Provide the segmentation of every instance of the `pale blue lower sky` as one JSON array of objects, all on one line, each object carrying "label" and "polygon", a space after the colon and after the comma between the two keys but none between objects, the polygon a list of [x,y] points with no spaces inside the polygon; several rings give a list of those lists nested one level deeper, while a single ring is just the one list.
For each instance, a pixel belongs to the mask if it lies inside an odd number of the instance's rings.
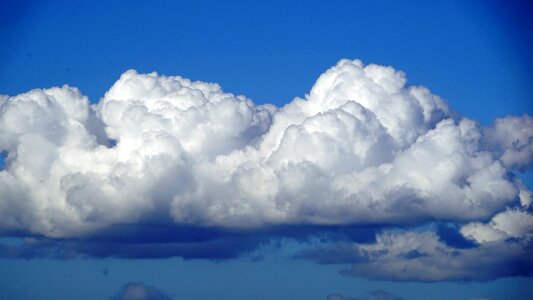
[{"label": "pale blue lower sky", "polygon": [[[289,243],[281,250],[271,251],[262,262],[241,259],[219,262],[204,260],[160,259],[148,260],[95,259],[50,260],[46,259],[22,260],[0,259],[0,288],[2,299],[36,299],[36,294],[40,300],[65,299],[78,299],[82,300],[107,299],[116,293],[122,285],[128,282],[142,282],[155,287],[175,299],[325,299],[328,294],[339,293],[348,296],[357,297],[374,290],[383,290],[405,299],[433,299],[438,300],[482,298],[499,299],[523,299],[524,295],[533,295],[533,278],[509,278],[488,282],[455,283],[451,282],[430,283],[373,281],[342,275],[337,272],[345,266],[337,265],[322,265],[300,260],[291,259],[289,255],[299,247],[293,243]],[[102,274],[107,267],[108,275]]]}]

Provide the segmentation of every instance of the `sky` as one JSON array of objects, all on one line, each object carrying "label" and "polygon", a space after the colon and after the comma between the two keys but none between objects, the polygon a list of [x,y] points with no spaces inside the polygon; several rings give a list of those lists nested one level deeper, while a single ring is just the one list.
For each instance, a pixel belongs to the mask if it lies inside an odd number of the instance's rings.
[{"label": "sky", "polygon": [[533,293],[533,219],[531,201],[533,153],[533,65],[532,6],[526,1],[365,1],[152,1],[0,1],[0,101],[0,294],[8,299],[114,299],[524,299]]}]

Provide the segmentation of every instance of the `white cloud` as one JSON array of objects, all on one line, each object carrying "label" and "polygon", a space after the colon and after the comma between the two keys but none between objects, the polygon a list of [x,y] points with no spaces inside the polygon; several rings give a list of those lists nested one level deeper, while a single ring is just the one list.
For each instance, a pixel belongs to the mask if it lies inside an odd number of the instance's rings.
[{"label": "white cloud", "polygon": [[376,236],[376,242],[367,244],[357,243],[334,243],[322,248],[309,249],[301,252],[299,257],[315,260],[322,263],[352,264],[350,268],[341,272],[344,274],[381,280],[404,281],[420,281],[429,282],[446,280],[450,281],[491,280],[508,276],[531,275],[533,268],[533,258],[531,254],[530,239],[510,242],[498,241],[483,243],[479,247],[461,248],[455,248],[444,243],[437,234],[430,230],[408,230],[406,231],[384,231]]},{"label": "white cloud", "polygon": [[519,116],[515,116],[497,119],[492,127],[487,129],[485,134],[486,134],[488,142],[501,147],[500,151],[503,152],[501,159],[506,167],[524,169],[532,164],[533,160],[533,118],[527,115]]},{"label": "white cloud", "polygon": [[357,276],[397,281],[433,281],[454,280],[459,281],[480,280],[491,280],[508,276],[531,275],[533,271],[533,258],[531,254],[533,238],[533,218],[526,206],[511,208],[497,214],[487,223],[477,222],[468,223],[460,228],[460,234],[465,238],[476,242],[478,246],[466,247],[459,247],[448,244],[446,240],[450,238],[429,228],[405,230],[386,230],[378,234],[374,243],[358,243],[338,242],[322,247],[308,249],[301,252],[298,257],[315,260],[323,263],[352,264],[351,268],[342,272],[346,274]]},{"label": "white cloud", "polygon": [[69,87],[35,90],[12,97],[0,96],[0,151],[7,151],[6,167],[0,173],[0,227],[4,230],[28,231],[51,237],[72,237],[97,231],[111,225],[163,220],[200,226],[249,227],[281,224],[414,223],[432,219],[441,219],[473,222],[489,218],[517,199],[527,199],[528,192],[522,184],[507,175],[514,168],[525,168],[532,163],[532,122],[529,116],[502,118],[490,129],[482,129],[474,121],[456,116],[441,99],[424,87],[406,86],[405,74],[388,67],[363,64],[359,61],[343,60],[322,74],[305,99],[297,98],[280,108],[269,105],[256,105],[247,98],[226,93],[216,84],[193,82],[185,78],[126,72],[94,107],[77,89]]},{"label": "white cloud", "polygon": [[466,237],[480,243],[503,240],[509,238],[531,239],[533,236],[533,216],[526,211],[524,211],[517,209],[510,209],[506,211],[495,215],[490,222],[486,224],[479,222],[469,223],[461,228],[461,233]]}]

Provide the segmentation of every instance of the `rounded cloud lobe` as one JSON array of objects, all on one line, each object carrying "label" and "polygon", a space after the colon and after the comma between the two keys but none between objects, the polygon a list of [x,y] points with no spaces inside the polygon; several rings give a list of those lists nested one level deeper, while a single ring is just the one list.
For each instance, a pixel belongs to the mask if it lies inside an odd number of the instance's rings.
[{"label": "rounded cloud lobe", "polygon": [[[533,160],[533,119],[527,115],[499,118],[491,128],[484,128],[452,111],[444,101],[424,87],[406,85],[406,75],[389,67],[363,64],[359,61],[343,60],[321,75],[306,98],[297,98],[282,107],[255,104],[249,99],[224,92],[219,85],[193,81],[177,76],[161,76],[155,73],[141,74],[131,70],[124,73],[99,102],[93,105],[76,88],[68,87],[34,90],[12,97],[0,96],[0,151],[6,153],[5,166],[0,175],[0,229],[5,232],[20,232],[52,238],[78,238],[98,233],[118,225],[153,224],[172,224],[234,230],[258,230],[272,226],[369,224],[417,225],[434,220],[470,223],[460,232],[478,242],[503,237],[532,237],[529,221],[510,230],[498,219],[489,225],[482,223],[497,214],[521,214],[528,218],[532,193],[511,173],[529,168]],[[504,211],[518,202],[523,203],[514,213]]]}]

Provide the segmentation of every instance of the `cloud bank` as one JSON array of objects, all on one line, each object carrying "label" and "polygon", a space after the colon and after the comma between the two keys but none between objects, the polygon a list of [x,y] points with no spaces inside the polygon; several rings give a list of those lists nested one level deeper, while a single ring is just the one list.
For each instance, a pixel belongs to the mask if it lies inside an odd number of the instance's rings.
[{"label": "cloud bank", "polygon": [[[342,59],[338,64],[320,76],[308,94],[281,107],[254,104],[250,99],[225,92],[216,84],[193,81],[177,76],[161,76],[156,73],[140,74],[132,70],[125,72],[98,103],[91,105],[78,89],[67,86],[34,90],[15,96],[0,96],[0,151],[6,154],[4,170],[0,171],[0,230],[6,234],[31,235],[49,239],[78,240],[100,235],[121,227],[132,228],[155,225],[212,229],[249,234],[277,226],[330,226],[361,225],[416,226],[435,220],[465,224],[459,234],[482,245],[486,241],[506,244],[506,238],[530,240],[532,230],[530,213],[531,193],[514,173],[529,169],[533,162],[533,119],[528,115],[500,118],[488,129],[453,111],[444,101],[423,86],[408,86],[405,74],[392,68]],[[375,247],[396,247],[395,242],[408,236],[388,237],[394,242],[384,243],[385,233],[376,237]],[[430,234],[417,233],[417,239],[430,241],[437,247],[438,239]],[[395,277],[384,271],[374,276]]]}]

